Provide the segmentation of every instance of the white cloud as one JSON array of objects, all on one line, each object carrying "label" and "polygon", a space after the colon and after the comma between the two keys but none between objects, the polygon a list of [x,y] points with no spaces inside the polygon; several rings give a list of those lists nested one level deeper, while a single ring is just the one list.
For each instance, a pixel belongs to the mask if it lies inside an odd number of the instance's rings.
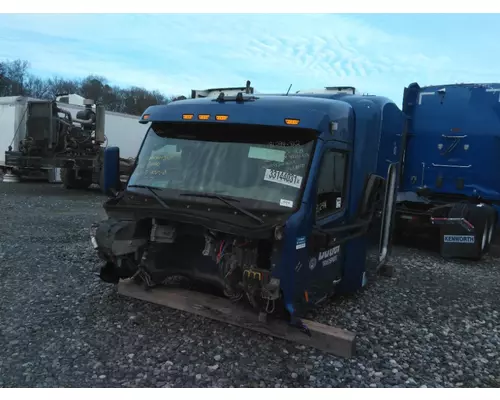
[{"label": "white cloud", "polygon": [[432,76],[439,80],[460,77],[464,72],[445,55],[431,49],[425,52],[418,40],[407,36],[394,36],[387,32],[372,27],[361,20],[343,15],[178,15],[79,15],[18,15],[0,16],[0,58],[16,58],[29,59],[35,71],[75,76],[84,76],[90,73],[106,76],[111,82],[123,85],[138,85],[172,94],[188,94],[190,90],[221,86],[243,85],[248,78],[259,91],[285,91],[290,83],[295,84],[292,90],[330,85],[349,85],[360,86],[372,93],[386,95],[399,103],[404,86],[413,81],[428,81]]}]

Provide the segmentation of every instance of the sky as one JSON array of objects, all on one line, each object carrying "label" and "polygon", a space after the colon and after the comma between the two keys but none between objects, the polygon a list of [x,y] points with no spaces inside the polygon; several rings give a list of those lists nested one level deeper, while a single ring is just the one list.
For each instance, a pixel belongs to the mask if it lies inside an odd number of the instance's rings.
[{"label": "sky", "polygon": [[90,74],[104,76],[113,84],[124,86],[138,85],[151,90],[157,89],[168,95],[190,95],[190,90],[214,87],[244,86],[247,79],[258,92],[283,93],[292,84],[292,91],[329,86],[353,86],[364,92],[388,97],[400,105],[404,87],[413,82],[425,85],[464,82],[500,82],[500,40],[496,37],[500,24],[500,14],[277,14],[154,14],[64,14],[2,14],[0,18],[0,60],[26,59],[30,62],[31,72],[40,76],[84,77]]}]

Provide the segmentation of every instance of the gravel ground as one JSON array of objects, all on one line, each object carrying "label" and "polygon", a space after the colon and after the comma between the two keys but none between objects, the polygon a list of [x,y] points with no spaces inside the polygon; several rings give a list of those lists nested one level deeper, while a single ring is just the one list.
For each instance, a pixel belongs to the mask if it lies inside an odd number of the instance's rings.
[{"label": "gravel ground", "polygon": [[315,350],[202,318],[131,299],[119,297],[111,286],[101,283],[94,274],[98,271],[98,261],[88,242],[88,226],[104,215],[101,206],[103,197],[93,192],[68,192],[59,187],[45,184],[0,184],[0,336],[0,387],[209,387],[214,386],[311,387],[388,387],[395,386],[418,387],[496,387],[500,386],[500,328],[499,324],[500,274],[499,262],[491,259],[475,264],[442,261],[434,254],[411,249],[397,248],[393,264],[398,268],[394,278],[381,278],[356,296],[336,299],[325,306],[317,317],[321,321],[355,331],[359,334],[358,356],[351,360],[340,359]]}]

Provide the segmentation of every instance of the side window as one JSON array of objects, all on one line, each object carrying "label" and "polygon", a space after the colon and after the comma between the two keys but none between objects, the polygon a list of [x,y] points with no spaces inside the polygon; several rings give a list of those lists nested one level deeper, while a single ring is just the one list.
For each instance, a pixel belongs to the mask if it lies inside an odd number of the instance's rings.
[{"label": "side window", "polygon": [[345,180],[347,165],[347,154],[338,151],[328,150],[324,155],[322,160],[318,182],[317,202],[316,211],[316,216],[320,218],[341,210],[344,206],[345,188],[346,190]]}]

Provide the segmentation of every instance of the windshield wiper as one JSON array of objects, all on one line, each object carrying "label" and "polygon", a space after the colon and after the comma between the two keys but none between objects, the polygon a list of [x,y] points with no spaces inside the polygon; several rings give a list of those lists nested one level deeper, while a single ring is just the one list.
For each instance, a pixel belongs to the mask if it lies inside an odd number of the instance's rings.
[{"label": "windshield wiper", "polygon": [[126,187],[137,188],[143,188],[149,190],[155,199],[166,209],[170,209],[170,208],[156,192],[156,190],[163,190],[160,188],[144,185],[129,185]]},{"label": "windshield wiper", "polygon": [[256,215],[242,208],[231,203],[231,202],[239,202],[239,200],[235,198],[227,196],[223,196],[215,194],[209,193],[204,193],[195,192],[191,193],[181,193],[180,196],[186,196],[197,197],[210,198],[217,199],[235,209],[255,220],[261,224],[264,224],[264,221]]}]

